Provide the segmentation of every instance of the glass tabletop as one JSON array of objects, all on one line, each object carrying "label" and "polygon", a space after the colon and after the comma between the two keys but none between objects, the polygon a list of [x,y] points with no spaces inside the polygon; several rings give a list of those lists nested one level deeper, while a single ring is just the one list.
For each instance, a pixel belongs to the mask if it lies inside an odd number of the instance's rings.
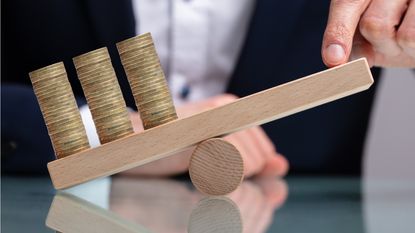
[{"label": "glass tabletop", "polygon": [[227,196],[219,197],[208,197],[198,192],[188,180],[123,177],[119,176],[97,180],[63,191],[55,192],[48,177],[2,177],[2,200],[1,224],[2,232],[151,232],[167,232],[171,233],[190,232],[242,232],[246,233],[281,232],[415,232],[415,187],[411,180],[405,181],[378,179],[369,180],[356,177],[289,177],[285,179],[246,179],[236,191]]}]

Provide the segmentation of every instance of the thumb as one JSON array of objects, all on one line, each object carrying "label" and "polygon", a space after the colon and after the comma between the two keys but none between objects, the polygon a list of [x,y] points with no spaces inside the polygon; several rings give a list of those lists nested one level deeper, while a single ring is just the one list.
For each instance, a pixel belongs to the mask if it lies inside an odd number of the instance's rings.
[{"label": "thumb", "polygon": [[331,2],[329,16],[327,26],[324,34],[322,48],[322,54],[323,62],[330,67],[342,64],[348,61],[350,54],[354,35],[361,16],[367,7],[370,0],[332,0]]}]

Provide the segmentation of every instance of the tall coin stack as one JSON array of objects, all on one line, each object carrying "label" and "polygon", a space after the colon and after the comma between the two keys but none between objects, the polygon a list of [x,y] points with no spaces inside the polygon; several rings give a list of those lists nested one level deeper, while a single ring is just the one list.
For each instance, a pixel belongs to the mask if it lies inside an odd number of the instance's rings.
[{"label": "tall coin stack", "polygon": [[48,131],[57,158],[61,158],[88,149],[90,146],[86,134],[70,84],[68,80],[65,68],[63,63],[59,62],[43,68],[34,71],[29,74],[33,87],[35,93],[37,97]]},{"label": "tall coin stack", "polygon": [[124,68],[131,87],[140,116],[145,130],[168,122],[177,119],[177,115],[175,109],[165,77],[157,54],[153,42],[150,32],[142,35],[131,38],[118,43],[117,44],[118,51]]},{"label": "tall coin stack", "polygon": [[107,48],[104,47],[73,58],[77,73],[93,117],[99,138],[102,144],[121,138],[133,133],[133,128],[129,117],[124,99],[116,77]]}]

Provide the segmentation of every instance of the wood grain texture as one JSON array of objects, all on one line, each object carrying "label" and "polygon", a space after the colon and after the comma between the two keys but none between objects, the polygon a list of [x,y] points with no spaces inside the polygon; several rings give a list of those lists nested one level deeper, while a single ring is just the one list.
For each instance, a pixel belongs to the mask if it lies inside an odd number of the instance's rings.
[{"label": "wood grain texture", "polygon": [[243,229],[243,225],[242,218],[240,211],[238,207],[230,198],[224,197],[210,197],[202,199],[194,209],[193,209],[189,219],[188,229],[188,233],[242,233]]},{"label": "wood grain texture", "polygon": [[239,186],[243,179],[244,173],[244,165],[242,156],[235,146],[225,140],[218,138],[212,138],[199,143],[192,154],[189,165],[189,172],[192,182],[197,189],[201,192],[208,195],[225,195],[234,191]]},{"label": "wood grain texture", "polygon": [[92,179],[113,174],[160,159],[207,139],[224,135],[253,126],[262,124],[305,110],[367,89],[374,83],[366,59],[360,59],[355,61],[318,73],[248,96],[229,104],[194,115],[190,117],[173,121],[168,123],[106,144],[96,148],[87,150],[64,158],[53,161],[48,164],[49,172],[55,188],[60,189],[65,188],[88,181]]},{"label": "wood grain texture", "polygon": [[127,221],[115,214],[109,211],[76,197],[66,193],[59,193],[54,197],[46,220],[46,224],[48,227],[60,232],[67,233],[77,233],[86,232],[90,233],[94,232],[99,233],[149,233],[149,231],[143,227],[131,222]]}]

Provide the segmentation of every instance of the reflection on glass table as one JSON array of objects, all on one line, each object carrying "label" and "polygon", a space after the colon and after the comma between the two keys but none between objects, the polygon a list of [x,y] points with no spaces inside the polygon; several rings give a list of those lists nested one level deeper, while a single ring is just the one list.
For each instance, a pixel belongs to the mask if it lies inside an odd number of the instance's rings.
[{"label": "reflection on glass table", "polygon": [[415,232],[415,187],[411,181],[362,180],[358,178],[290,177],[285,181],[276,179],[259,179],[247,180],[233,193],[225,197],[207,197],[197,192],[187,180],[159,179],[143,179],[123,177],[115,177],[111,179],[103,179],[55,194],[48,178],[2,177],[2,232],[151,232],[242,232],[246,233],[277,232],[388,232]]},{"label": "reflection on glass table", "polygon": [[226,197],[205,197],[194,189],[186,182],[164,179],[140,179],[124,178],[120,179],[114,178],[112,182],[108,210],[100,207],[75,196],[77,194],[89,199],[90,194],[85,194],[82,189],[69,190],[72,194],[65,192],[58,193],[52,202],[45,225],[55,230],[62,232],[169,232],[227,232],[231,233],[248,232],[265,232],[272,220],[273,212],[285,199],[287,193],[284,181],[274,179],[270,180],[246,181],[234,192]]}]

